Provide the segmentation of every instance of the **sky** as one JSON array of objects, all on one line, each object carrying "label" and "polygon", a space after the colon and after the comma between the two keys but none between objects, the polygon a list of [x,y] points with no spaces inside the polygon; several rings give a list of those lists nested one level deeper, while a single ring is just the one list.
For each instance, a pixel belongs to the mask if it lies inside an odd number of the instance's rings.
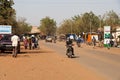
[{"label": "sky", "polygon": [[17,19],[21,18],[21,17],[26,19],[26,22],[33,26],[39,26],[40,24],[40,20],[46,17],[46,16],[50,17],[50,18],[55,20],[57,23],[57,25],[59,25],[66,19],[70,19],[76,15],[80,15],[86,13],[84,12],[88,12],[92,11],[95,15],[102,15],[112,10],[118,14],[120,17],[120,0],[14,0],[14,4],[15,3],[13,7],[16,11],[16,15]]}]

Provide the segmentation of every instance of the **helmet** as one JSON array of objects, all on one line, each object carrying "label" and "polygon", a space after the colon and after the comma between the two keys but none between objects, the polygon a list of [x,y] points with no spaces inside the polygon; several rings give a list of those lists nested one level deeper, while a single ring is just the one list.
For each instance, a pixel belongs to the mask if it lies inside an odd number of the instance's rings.
[{"label": "helmet", "polygon": [[36,37],[33,35],[31,35],[31,37]]}]

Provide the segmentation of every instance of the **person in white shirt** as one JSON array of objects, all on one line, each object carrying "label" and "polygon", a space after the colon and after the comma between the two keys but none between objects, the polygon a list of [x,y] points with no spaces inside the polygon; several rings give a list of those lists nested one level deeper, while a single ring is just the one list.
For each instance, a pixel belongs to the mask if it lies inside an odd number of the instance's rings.
[{"label": "person in white shirt", "polygon": [[13,57],[17,57],[17,50],[19,39],[19,38],[15,33],[11,38],[13,49]]}]

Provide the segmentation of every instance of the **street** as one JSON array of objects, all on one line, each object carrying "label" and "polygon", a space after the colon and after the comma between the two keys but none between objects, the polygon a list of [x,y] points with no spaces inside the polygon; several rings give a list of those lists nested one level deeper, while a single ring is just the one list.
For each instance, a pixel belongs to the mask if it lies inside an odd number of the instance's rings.
[{"label": "street", "polygon": [[[98,47],[94,49],[94,48],[91,47],[93,46],[88,46],[84,44],[83,44],[81,48],[76,46],[75,44],[74,49],[76,57],[75,59],[74,57],[74,60],[88,68],[102,75],[103,76],[107,77],[108,80],[120,80],[120,49],[118,48],[112,48],[109,50],[106,48],[98,48]],[[43,44],[53,49],[57,52],[63,55],[63,56],[67,56],[65,54],[66,50],[65,46],[65,42],[61,42],[60,44],[59,42],[59,46],[57,42],[57,44],[45,43]]]},{"label": "street", "polygon": [[120,63],[119,65],[120,60],[120,56],[119,52],[120,52],[119,48],[112,48],[109,50],[105,48],[97,48],[93,49],[92,46],[88,46],[84,44],[83,43],[81,48],[79,48],[75,45],[74,44],[75,57],[71,59],[66,56],[66,51],[65,42],[60,42],[54,43],[46,42],[41,40],[40,43],[40,49],[30,50],[25,50],[23,47],[20,54],[18,54],[17,58],[13,58],[11,54],[12,53],[0,53],[0,80],[57,80],[55,79],[60,80],[120,80]]}]

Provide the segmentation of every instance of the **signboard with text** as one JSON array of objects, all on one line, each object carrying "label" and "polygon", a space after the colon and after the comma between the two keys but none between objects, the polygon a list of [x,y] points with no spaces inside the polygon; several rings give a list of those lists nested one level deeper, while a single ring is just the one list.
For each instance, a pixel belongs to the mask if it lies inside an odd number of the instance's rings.
[{"label": "signboard with text", "polygon": [[105,46],[109,44],[110,42],[110,26],[104,26],[104,44]]},{"label": "signboard with text", "polygon": [[11,31],[12,27],[9,25],[0,25],[0,34],[11,34],[12,32]]}]

